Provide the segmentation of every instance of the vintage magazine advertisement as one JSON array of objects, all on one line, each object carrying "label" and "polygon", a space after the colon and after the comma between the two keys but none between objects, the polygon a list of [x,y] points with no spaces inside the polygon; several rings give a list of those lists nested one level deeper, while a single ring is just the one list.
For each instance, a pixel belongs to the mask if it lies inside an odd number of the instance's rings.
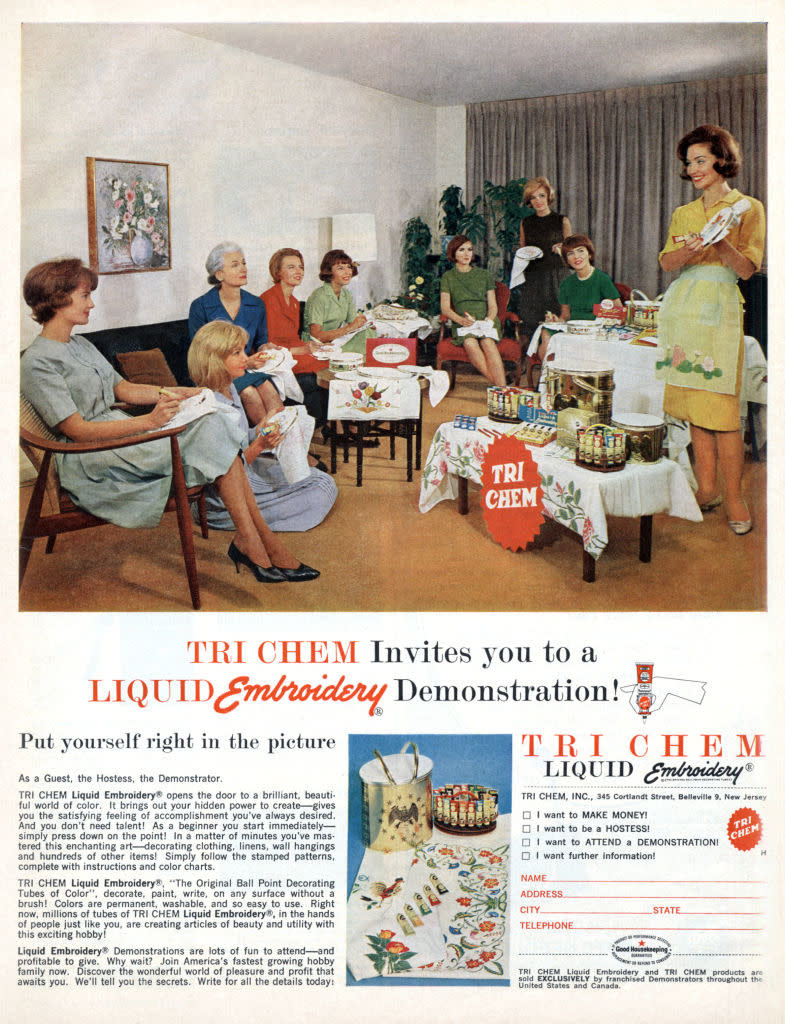
[{"label": "vintage magazine advertisement", "polygon": [[[361,597],[345,612],[241,612],[19,611],[17,589],[17,266],[12,258],[2,463],[12,484],[4,534],[2,596],[7,699],[2,749],[3,923],[0,969],[4,1015],[11,1022],[309,1021],[602,1021],[765,1024],[785,1022],[782,970],[783,915],[782,540],[782,417],[769,415],[768,591],[756,611],[712,612],[712,578],[690,582],[706,592],[705,611],[647,611],[583,611],[577,570],[574,601],[561,611],[527,612],[525,579],[505,611],[364,610]],[[782,150],[780,69],[770,66],[769,275],[782,282],[781,205],[774,186]],[[41,6],[9,27],[4,90],[15,137],[18,128],[14,74],[20,20],[47,21],[53,13]],[[357,19],[357,10],[300,7],[306,21]],[[769,5],[769,49],[780,53],[783,17]],[[780,356],[770,348],[772,406],[782,397]],[[103,68],[72,67],[98,98]],[[56,16],[94,20],[123,14],[85,10]],[[774,287],[769,324],[785,314]],[[5,196],[16,217],[18,180]],[[437,21],[464,16],[441,5]],[[239,12],[236,20],[259,20],[259,12]],[[194,21],[218,16],[193,9]]]}]

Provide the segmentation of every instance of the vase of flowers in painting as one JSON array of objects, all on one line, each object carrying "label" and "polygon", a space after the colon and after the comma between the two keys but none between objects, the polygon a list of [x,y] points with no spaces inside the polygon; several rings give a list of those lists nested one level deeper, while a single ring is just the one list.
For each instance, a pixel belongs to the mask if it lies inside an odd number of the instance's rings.
[{"label": "vase of flowers in painting", "polygon": [[153,246],[149,237],[143,231],[135,231],[129,245],[130,255],[134,265],[142,267],[149,266],[152,261],[153,251]]}]

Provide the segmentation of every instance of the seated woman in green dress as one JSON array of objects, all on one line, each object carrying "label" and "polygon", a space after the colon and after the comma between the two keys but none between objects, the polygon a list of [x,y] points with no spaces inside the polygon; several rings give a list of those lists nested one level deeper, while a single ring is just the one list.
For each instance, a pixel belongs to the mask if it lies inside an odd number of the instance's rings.
[{"label": "seated woman in green dress", "polygon": [[[443,275],[441,282],[441,315],[452,322],[452,344],[463,347],[472,365],[493,385],[504,385],[506,376],[497,346],[502,333],[498,317],[494,283],[489,271],[471,266],[474,255],[473,245],[466,235],[456,235],[449,243],[446,255],[456,265]],[[478,324],[476,333],[458,334],[459,328],[471,328]],[[492,321],[495,338],[490,336],[490,329],[484,321]]]},{"label": "seated woman in green dress", "polygon": [[[21,392],[60,439],[76,442],[98,442],[129,437],[164,428],[177,411],[182,399],[197,393],[198,389],[179,387],[168,389],[125,381],[86,337],[72,333],[75,327],[87,325],[94,304],[90,295],[98,285],[98,274],[73,257],[38,264],[24,278],[23,295],[42,331],[21,357]],[[237,530],[227,553],[238,571],[241,563],[261,582],[282,582],[301,565],[263,519],[237,454],[247,432],[230,417],[217,412],[192,421],[178,437],[186,483],[193,486],[214,482]],[[60,482],[79,507],[114,524],[126,527],[153,527],[160,521],[171,489],[172,473],[169,440],[159,439],[148,443],[98,451],[63,453],[56,456]],[[117,401],[134,405],[153,405],[152,411],[133,418],[112,406]]]},{"label": "seated woman in green dress", "polygon": [[[352,295],[346,286],[358,272],[356,266],[344,250],[330,250],[323,257],[320,268],[319,277],[324,283],[311,294],[306,302],[304,313],[303,339],[307,342],[314,340],[324,345],[336,345],[344,351],[365,353],[368,330],[359,330],[368,322],[363,313],[357,311]],[[341,340],[352,334],[354,335],[346,341]]]}]

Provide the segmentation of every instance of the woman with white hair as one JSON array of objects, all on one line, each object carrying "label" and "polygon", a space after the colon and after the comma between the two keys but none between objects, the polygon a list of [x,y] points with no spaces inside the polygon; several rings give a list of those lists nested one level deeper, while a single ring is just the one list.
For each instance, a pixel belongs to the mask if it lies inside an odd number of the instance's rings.
[{"label": "woman with white hair", "polygon": [[245,353],[248,357],[247,371],[234,384],[251,424],[259,424],[270,414],[280,410],[283,404],[270,376],[256,371],[263,369],[269,351],[265,307],[261,299],[242,288],[247,282],[246,261],[242,250],[236,242],[226,241],[215,246],[210,252],[205,264],[211,289],[191,303],[189,314],[189,333],[192,340],[198,329],[213,320],[228,321],[242,327],[249,335]]}]

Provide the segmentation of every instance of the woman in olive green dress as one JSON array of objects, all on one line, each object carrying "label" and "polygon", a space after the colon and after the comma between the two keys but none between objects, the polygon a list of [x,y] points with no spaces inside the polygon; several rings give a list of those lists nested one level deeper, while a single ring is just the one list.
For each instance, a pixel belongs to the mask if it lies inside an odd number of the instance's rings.
[{"label": "woman in olive green dress", "polygon": [[[463,347],[471,363],[491,384],[502,385],[506,382],[502,360],[498,351],[498,340],[501,336],[500,322],[498,318],[494,282],[488,271],[471,266],[474,255],[473,245],[466,235],[457,235],[451,241],[447,249],[447,257],[456,265],[443,275],[441,282],[441,313],[452,325],[452,344]],[[477,334],[458,335],[458,328],[472,327],[477,321],[492,320],[497,338],[484,336],[479,328]]]}]

